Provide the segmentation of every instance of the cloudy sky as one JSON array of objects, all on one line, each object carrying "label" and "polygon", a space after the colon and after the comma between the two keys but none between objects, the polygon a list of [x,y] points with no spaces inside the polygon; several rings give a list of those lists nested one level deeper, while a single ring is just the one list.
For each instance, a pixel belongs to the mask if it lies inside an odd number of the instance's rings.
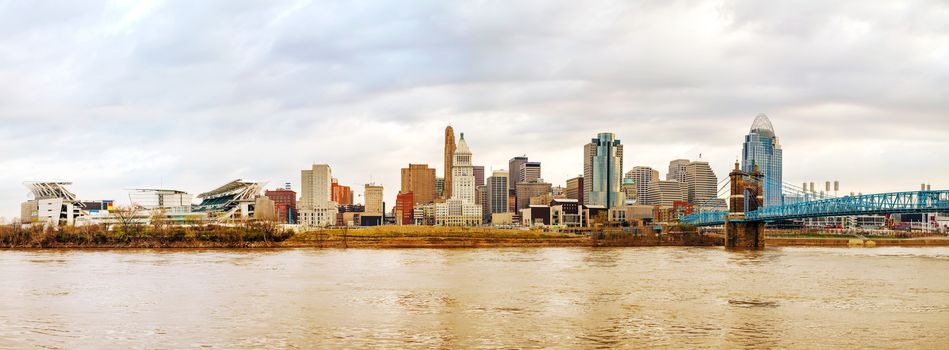
[{"label": "cloudy sky", "polygon": [[125,1],[0,1],[0,217],[15,218],[27,193],[23,181],[68,180],[80,198],[128,200],[124,189],[159,186],[200,193],[234,179],[268,181],[272,188],[290,180],[298,188],[300,170],[315,162],[330,164],[341,183],[359,188],[370,180],[384,185],[390,206],[399,187],[399,169],[409,163],[431,163],[441,172],[443,129],[449,123],[465,134],[477,163],[496,169],[507,168],[507,159],[522,153],[543,164],[543,177],[556,185],[582,172],[582,146],[599,132],[615,132],[625,145],[625,165],[650,165],[665,174],[669,159],[703,157],[723,177],[740,151],[742,138],[757,113],[769,114],[784,148],[784,180],[790,182],[840,180],[844,191],[878,192],[917,189],[922,182],[949,189],[949,4],[945,1],[511,1]]}]

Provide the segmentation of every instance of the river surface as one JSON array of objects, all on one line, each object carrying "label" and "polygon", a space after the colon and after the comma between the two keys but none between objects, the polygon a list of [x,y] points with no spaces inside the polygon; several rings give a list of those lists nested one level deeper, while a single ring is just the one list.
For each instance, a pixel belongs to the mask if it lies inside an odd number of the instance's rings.
[{"label": "river surface", "polygon": [[148,348],[598,348],[949,348],[949,248],[770,248],[764,251],[727,251],[721,248],[658,247],[605,249],[573,248],[349,250],[130,250],[0,251],[0,348],[62,348],[115,349]]}]

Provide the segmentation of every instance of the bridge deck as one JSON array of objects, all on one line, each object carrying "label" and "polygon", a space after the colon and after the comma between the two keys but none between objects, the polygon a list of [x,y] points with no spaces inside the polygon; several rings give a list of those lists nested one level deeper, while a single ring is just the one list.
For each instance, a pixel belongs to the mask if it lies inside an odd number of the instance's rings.
[{"label": "bridge deck", "polygon": [[[949,189],[938,191],[918,191],[872,194],[811,201],[785,205],[765,207],[758,210],[745,213],[745,217],[741,219],[735,219],[731,221],[770,222],[781,220],[819,217],[861,215],[937,212],[949,212]],[[696,226],[712,226],[724,224],[727,211],[717,211],[687,215],[680,218],[680,222]]]}]

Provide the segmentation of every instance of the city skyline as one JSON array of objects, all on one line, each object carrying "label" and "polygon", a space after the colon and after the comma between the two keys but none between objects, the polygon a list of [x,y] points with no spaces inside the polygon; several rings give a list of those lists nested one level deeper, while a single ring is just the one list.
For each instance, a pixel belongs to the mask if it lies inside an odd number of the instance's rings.
[{"label": "city skyline", "polygon": [[[298,181],[291,179],[284,181],[279,181],[263,180],[246,178],[245,181],[257,181],[265,184],[262,189],[272,190],[284,188],[286,183],[290,184],[292,189],[298,192],[298,197],[302,200],[302,184]],[[397,177],[393,189],[386,190],[383,197],[386,208],[390,210],[395,203],[395,198],[399,191],[401,180],[401,172],[403,169],[396,169]],[[358,198],[353,201],[359,204],[365,204],[364,192],[356,188],[363,188],[364,185],[369,185],[371,182],[359,183],[342,179],[339,184],[354,188],[351,192],[359,194],[353,196]],[[695,158],[691,160],[696,161],[708,162],[715,175],[720,178],[727,177],[728,171],[723,169],[723,164],[716,164],[709,161],[708,158]],[[121,196],[113,198],[109,198],[99,195],[87,195],[86,193],[78,192],[78,195],[83,198],[89,198],[115,200],[117,205],[124,205],[128,204],[126,196]],[[162,189],[178,190],[182,190],[193,195],[202,191],[210,189],[174,188],[166,186]],[[630,171],[635,167],[639,166],[643,166],[640,162],[633,165],[628,164],[627,156],[624,153],[624,162],[623,173]],[[486,166],[489,171],[501,171],[510,172],[504,165],[508,162],[501,161],[502,166]],[[578,175],[582,176],[583,170],[581,166],[579,174],[566,178],[561,181],[553,181],[551,184],[562,186],[566,185],[567,180]],[[664,170],[659,172],[658,180],[664,180],[668,173],[667,169],[659,168],[655,170]],[[338,179],[338,175],[336,175],[336,169],[333,164],[326,164],[333,168],[333,173],[331,176],[334,181]],[[433,167],[428,164],[423,163],[415,165],[429,165],[430,168],[440,173],[444,167]],[[74,183],[68,187],[75,192],[74,188],[82,188],[79,183]],[[440,145],[444,145],[444,135],[437,135],[439,140]],[[388,188],[389,185],[377,181],[371,183]],[[131,189],[121,189],[117,191],[127,195]],[[841,195],[847,194],[849,190],[846,186],[842,186],[845,191],[841,191]],[[674,162],[682,159],[674,158],[670,158],[668,162]],[[312,163],[305,167],[314,166],[326,163]],[[820,186],[824,180],[815,180],[809,182],[817,182]],[[3,216],[6,219],[11,219],[17,215]],[[574,147],[579,150],[578,153],[583,153],[582,147]],[[904,190],[915,190],[916,188],[912,186]],[[406,167],[414,164],[406,163]],[[736,161],[741,161],[741,158],[737,158]],[[740,141],[738,148],[742,147]],[[439,156],[439,161],[443,158]],[[63,179],[53,179],[59,181]],[[733,166],[734,161],[730,162]],[[757,120],[757,117],[751,120]],[[928,185],[933,182],[927,182]],[[21,201],[27,197],[24,196]],[[73,181],[68,179],[65,181]],[[220,184],[216,184],[213,188]]]},{"label": "city skyline", "polygon": [[185,348],[314,349],[642,348],[935,349],[949,345],[949,98],[949,0],[690,0],[350,1],[328,0],[0,0],[0,277],[0,348],[93,349]]},{"label": "city skyline", "polygon": [[[411,163],[426,164],[443,174],[443,131],[447,124],[469,135],[486,174],[505,168],[509,159],[522,154],[543,163],[544,180],[557,186],[583,172],[582,147],[596,133],[613,132],[625,145],[624,172],[640,164],[663,172],[673,159],[706,160],[721,179],[740,156],[742,140],[757,113],[767,113],[782,141],[785,183],[840,181],[844,191],[871,193],[918,189],[919,182],[949,189],[949,146],[947,40],[946,13],[919,6],[866,5],[855,11],[843,1],[816,11],[805,5],[768,6],[738,1],[727,6],[647,5],[631,8],[550,3],[541,11],[473,5],[472,11],[458,11],[435,4],[408,9],[335,6],[338,15],[351,21],[312,21],[322,12],[313,4],[287,9],[268,4],[237,6],[209,3],[189,5],[64,3],[54,11],[10,5],[1,15],[8,51],[0,52],[0,79],[6,87],[0,95],[0,217],[15,218],[27,193],[23,181],[67,180],[78,196],[128,203],[126,189],[163,187],[198,194],[235,179],[267,181],[269,190],[290,182],[300,191],[299,172],[315,163],[330,165],[341,184],[353,188],[359,203],[364,183],[383,184],[387,208],[394,206],[401,169]],[[220,23],[187,14],[225,12],[228,20]],[[349,33],[345,42],[299,32]],[[370,20],[393,33],[355,27]],[[496,28],[524,28],[516,39]],[[395,10],[413,26],[384,14]],[[910,19],[896,23],[887,19],[895,15]],[[432,21],[435,12],[449,20]]]}]

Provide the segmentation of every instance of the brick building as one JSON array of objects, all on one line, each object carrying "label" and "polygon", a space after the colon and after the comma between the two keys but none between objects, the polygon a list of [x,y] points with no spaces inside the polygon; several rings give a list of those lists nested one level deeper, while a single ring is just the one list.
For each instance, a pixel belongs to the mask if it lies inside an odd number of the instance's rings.
[{"label": "brick building", "polygon": [[265,191],[265,196],[273,201],[276,211],[277,222],[287,224],[293,224],[297,223],[297,199],[295,191],[287,189],[277,189],[275,190],[269,190]]}]

